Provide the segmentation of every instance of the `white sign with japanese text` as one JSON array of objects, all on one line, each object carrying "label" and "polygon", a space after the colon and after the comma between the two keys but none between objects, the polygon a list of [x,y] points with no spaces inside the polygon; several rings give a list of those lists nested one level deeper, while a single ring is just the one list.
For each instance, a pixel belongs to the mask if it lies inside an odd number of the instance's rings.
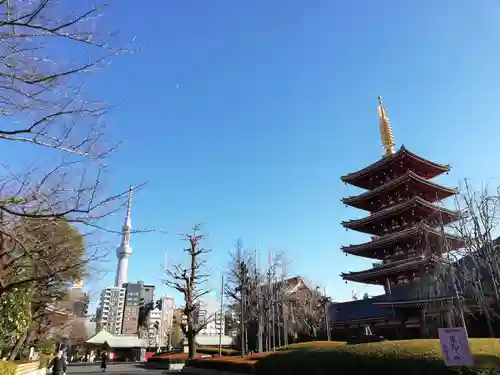
[{"label": "white sign with japanese text", "polygon": [[439,328],[439,337],[445,363],[448,366],[468,366],[473,365],[473,357],[470,348],[467,334],[465,328],[461,327],[455,328]]}]

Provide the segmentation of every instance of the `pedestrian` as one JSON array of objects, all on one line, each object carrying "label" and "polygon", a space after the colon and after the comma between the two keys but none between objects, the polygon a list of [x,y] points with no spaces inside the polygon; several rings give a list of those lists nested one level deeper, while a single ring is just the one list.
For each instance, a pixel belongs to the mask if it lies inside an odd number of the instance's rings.
[{"label": "pedestrian", "polygon": [[101,356],[101,368],[102,372],[106,372],[107,362],[107,356],[105,352],[103,352]]},{"label": "pedestrian", "polygon": [[56,356],[52,361],[49,366],[52,370],[52,374],[55,375],[64,375],[66,374],[67,364],[66,360],[63,355],[63,351],[58,351],[57,355]]}]

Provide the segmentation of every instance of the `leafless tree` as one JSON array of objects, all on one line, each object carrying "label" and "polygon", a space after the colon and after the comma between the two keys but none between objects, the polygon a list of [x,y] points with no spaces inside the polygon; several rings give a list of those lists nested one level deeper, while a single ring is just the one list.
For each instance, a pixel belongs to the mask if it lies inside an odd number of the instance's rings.
[{"label": "leafless tree", "polygon": [[[112,107],[103,101],[89,96],[85,86],[85,78],[109,65],[112,57],[133,50],[120,40],[117,33],[108,31],[102,17],[104,10],[109,6],[104,2],[82,3],[52,0],[0,0],[0,115],[3,120],[0,129],[0,138],[13,156],[32,154],[34,162],[25,166],[5,160],[0,163],[0,266],[0,273],[10,272],[18,273],[14,263],[33,261],[33,250],[22,252],[22,256],[10,254],[11,246],[4,246],[6,242],[15,242],[18,249],[26,245],[17,230],[19,218],[57,220],[63,217],[70,222],[86,224],[90,228],[117,232],[103,227],[102,219],[118,210],[123,204],[126,191],[110,195],[105,190],[103,177],[106,159],[116,149],[117,143],[108,138],[104,116]],[[5,277],[0,277],[0,295],[21,285],[39,281],[38,279],[20,278],[10,284]],[[53,266],[50,277],[65,270]],[[87,261],[96,260],[98,254],[93,252]]]},{"label": "leafless tree", "polygon": [[326,322],[327,307],[331,301],[329,297],[323,294],[319,286],[309,286],[295,293],[294,313],[296,320],[296,325],[295,329],[303,335],[308,336],[313,340],[317,340],[319,337],[319,331],[326,332],[327,329]]},{"label": "leafless tree", "polygon": [[67,336],[68,342],[72,347],[81,348],[84,346],[86,340],[89,339],[88,331],[85,322],[85,318],[74,317]]},{"label": "leafless tree", "polygon": [[488,187],[484,187],[478,191],[474,190],[466,179],[459,191],[456,201],[456,206],[461,214],[460,219],[453,226],[458,235],[463,239],[464,245],[457,254],[460,259],[455,268],[456,277],[460,284],[461,293],[465,296],[464,302],[469,305],[468,309],[471,314],[478,310],[484,315],[487,321],[490,336],[495,337],[491,323],[492,318],[497,317],[500,310],[500,271],[499,267],[500,253],[494,237],[499,223],[500,215],[500,188],[498,187],[492,191]]},{"label": "leafless tree", "polygon": [[269,263],[264,267],[260,267],[257,263],[257,256],[255,250],[244,250],[240,240],[238,241],[229,265],[226,278],[225,293],[229,301],[229,309],[236,313],[239,318],[240,330],[240,339],[244,353],[250,350],[265,351],[273,350],[277,347],[288,344],[288,334],[295,334],[294,330],[296,322],[296,310],[298,306],[295,293],[289,279],[286,278],[286,263],[284,259],[284,254],[280,253],[273,257],[269,253]]},{"label": "leafless tree", "polygon": [[191,233],[182,233],[182,239],[188,242],[188,247],[184,249],[189,258],[187,264],[182,264],[172,265],[171,268],[166,270],[166,278],[164,282],[167,286],[176,290],[182,294],[184,298],[184,302],[183,313],[185,317],[185,321],[181,322],[180,326],[188,342],[189,350],[189,358],[194,359],[196,355],[196,335],[215,317],[208,317],[202,321],[196,318],[196,314],[203,296],[207,295],[211,290],[205,287],[206,282],[208,281],[209,275],[206,271],[206,260],[202,258],[211,251],[202,247],[201,244],[205,237],[200,231],[200,225],[196,224],[193,228]]},{"label": "leafless tree", "polygon": [[[255,252],[246,251],[243,249],[242,240],[237,240],[236,247],[234,254],[230,254],[231,260],[227,271],[227,275],[225,279],[224,292],[227,298],[230,309],[236,313],[238,317],[240,335],[239,336],[240,346],[244,355],[248,350],[248,344],[249,334],[253,340],[254,323],[261,312],[261,305],[257,300],[260,277],[255,258]],[[261,327],[256,328],[261,330]]]},{"label": "leafless tree", "polygon": [[285,261],[285,254],[281,252],[272,256],[270,251],[267,267],[264,272],[264,282],[261,289],[261,297],[264,301],[263,306],[265,346],[266,350],[274,350],[282,344],[282,337],[285,345],[288,343],[288,335],[293,326],[289,322],[290,317],[295,317],[294,311],[296,300],[295,295],[291,290],[290,280],[286,279],[286,271],[287,265]]},{"label": "leafless tree", "polygon": [[[476,191],[471,187],[468,181],[464,180],[455,197],[455,208],[459,214],[457,220],[449,225],[445,225],[439,213],[425,220],[422,224],[431,226],[440,231],[441,235],[437,242],[425,236],[421,239],[421,249],[423,257],[434,255],[434,261],[432,266],[425,266],[420,270],[421,278],[417,291],[420,299],[425,299],[429,301],[425,308],[441,309],[441,306],[436,306],[436,297],[451,297],[451,302],[444,308],[450,310],[449,321],[440,323],[436,322],[435,330],[442,324],[457,324],[454,319],[457,315],[461,320],[460,324],[466,326],[465,316],[480,313],[485,317],[490,336],[495,337],[491,320],[499,313],[500,300],[498,291],[500,280],[500,272],[498,266],[500,255],[495,243],[494,234],[498,225],[500,204],[498,188],[493,192],[486,188]],[[447,233],[455,235],[460,242],[460,246],[456,245]]]}]

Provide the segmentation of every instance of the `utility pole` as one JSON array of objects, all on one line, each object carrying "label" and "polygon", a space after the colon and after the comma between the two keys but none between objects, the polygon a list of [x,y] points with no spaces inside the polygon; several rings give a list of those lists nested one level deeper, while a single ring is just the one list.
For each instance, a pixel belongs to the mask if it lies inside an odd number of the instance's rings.
[{"label": "utility pole", "polygon": [[327,335],[327,341],[331,341],[331,335],[330,328],[328,311],[329,303],[327,297],[326,291],[326,287],[324,287],[324,295],[325,301],[324,305],[325,323],[325,327]]}]

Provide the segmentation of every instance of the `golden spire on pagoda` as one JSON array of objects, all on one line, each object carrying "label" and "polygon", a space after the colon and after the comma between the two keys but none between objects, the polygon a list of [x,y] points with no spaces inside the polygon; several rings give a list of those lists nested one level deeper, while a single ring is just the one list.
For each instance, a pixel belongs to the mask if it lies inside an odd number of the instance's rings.
[{"label": "golden spire on pagoda", "polygon": [[388,118],[386,110],[382,102],[382,97],[378,96],[378,113],[380,125],[380,132],[382,143],[386,151],[384,156],[392,155],[391,154],[395,153],[395,143],[390,122],[389,118]]}]

